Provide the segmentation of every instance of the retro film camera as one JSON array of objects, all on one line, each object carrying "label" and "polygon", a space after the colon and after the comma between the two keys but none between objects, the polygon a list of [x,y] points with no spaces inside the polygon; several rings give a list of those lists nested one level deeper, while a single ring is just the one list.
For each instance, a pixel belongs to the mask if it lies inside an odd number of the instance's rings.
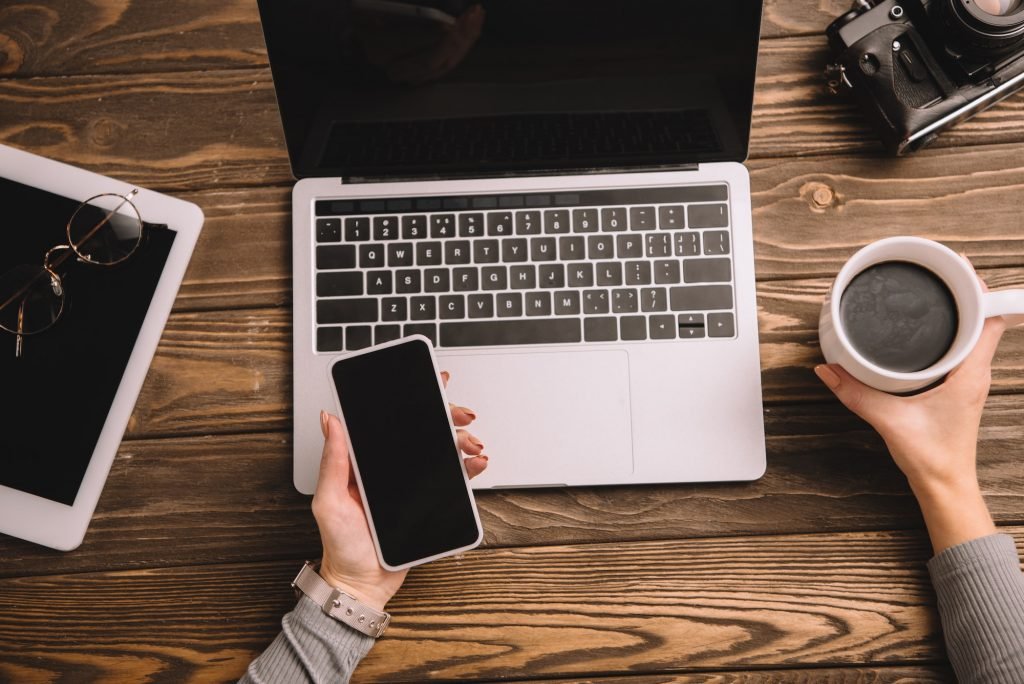
[{"label": "retro film camera", "polygon": [[1024,87],[1024,0],[857,0],[852,10],[835,20],[826,30],[834,62],[825,68],[831,92],[852,91],[879,133],[888,152],[900,155],[920,149],[948,128],[984,110]]}]

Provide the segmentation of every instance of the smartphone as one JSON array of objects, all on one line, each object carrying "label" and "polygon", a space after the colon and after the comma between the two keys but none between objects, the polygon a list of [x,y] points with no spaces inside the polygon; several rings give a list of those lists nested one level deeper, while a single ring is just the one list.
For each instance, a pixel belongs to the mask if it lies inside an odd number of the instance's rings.
[{"label": "smartphone", "polygon": [[341,358],[330,364],[330,374],[342,420],[347,428],[351,461],[380,563],[387,570],[404,569],[476,547],[483,540],[482,528],[450,413],[430,341],[424,336],[412,336],[363,350]]}]

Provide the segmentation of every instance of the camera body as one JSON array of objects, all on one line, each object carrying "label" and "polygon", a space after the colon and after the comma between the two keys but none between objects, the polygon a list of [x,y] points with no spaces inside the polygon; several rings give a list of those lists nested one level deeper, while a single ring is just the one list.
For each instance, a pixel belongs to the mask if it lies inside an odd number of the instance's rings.
[{"label": "camera body", "polygon": [[858,0],[851,11],[835,20],[826,31],[834,62],[826,68],[830,90],[835,93],[845,90],[852,92],[880,134],[886,150],[898,156],[922,148],[948,128],[984,110],[1024,87],[1024,4],[1019,3],[1000,16],[983,10],[982,0]]}]

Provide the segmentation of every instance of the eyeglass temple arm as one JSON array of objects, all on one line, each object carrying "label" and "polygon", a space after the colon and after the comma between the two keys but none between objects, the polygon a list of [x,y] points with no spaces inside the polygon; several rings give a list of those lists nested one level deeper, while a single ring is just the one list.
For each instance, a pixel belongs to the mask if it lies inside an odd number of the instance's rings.
[{"label": "eyeglass temple arm", "polygon": [[16,337],[16,358],[20,358],[22,356],[23,344],[23,334],[24,310],[27,300],[23,300],[19,306],[18,315],[18,321]]}]

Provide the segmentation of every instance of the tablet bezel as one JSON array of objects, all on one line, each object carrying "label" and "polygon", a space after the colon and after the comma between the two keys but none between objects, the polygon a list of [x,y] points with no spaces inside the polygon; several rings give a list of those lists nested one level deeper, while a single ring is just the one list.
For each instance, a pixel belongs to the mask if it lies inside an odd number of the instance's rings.
[{"label": "tablet bezel", "polygon": [[98,174],[0,144],[0,176],[55,194],[82,201],[102,193],[125,193],[134,188],[140,189],[133,201],[147,222],[167,225],[176,235],[153,297],[73,505],[59,503],[0,484],[0,532],[62,551],[73,550],[81,544],[127,426],[159,342],[203,225],[204,215],[197,205]]}]

